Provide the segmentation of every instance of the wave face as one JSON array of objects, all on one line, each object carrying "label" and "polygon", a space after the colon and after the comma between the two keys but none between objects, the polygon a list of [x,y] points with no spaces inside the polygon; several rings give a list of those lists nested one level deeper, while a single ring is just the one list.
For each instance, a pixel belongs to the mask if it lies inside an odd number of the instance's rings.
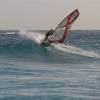
[{"label": "wave face", "polygon": [[[68,37],[65,42],[65,45],[61,44],[53,44],[49,47],[45,48],[44,47],[40,45],[41,40],[44,38],[46,31],[36,31],[38,32],[30,31],[0,31],[0,100],[100,100],[100,57],[99,59],[100,51],[100,31],[84,31],[79,30],[75,31],[70,31],[70,33]],[[42,33],[44,34],[39,34]],[[38,38],[36,37],[39,36]]]},{"label": "wave face", "polygon": [[[100,51],[99,53],[100,45],[100,31],[71,31],[68,37],[65,42],[66,43],[64,44],[68,46],[56,45],[56,43],[52,48],[51,46],[49,51],[48,49],[40,45],[41,37],[43,37],[44,39],[45,33],[46,32],[35,32],[15,31],[8,32],[6,31],[2,32],[1,30],[0,37],[0,52],[1,54],[5,54],[5,53],[9,55],[15,56],[19,54],[24,55],[36,56],[37,57],[41,55],[43,57],[48,54],[52,55],[52,59],[53,57],[53,51],[56,52],[57,57],[62,51],[65,56],[66,54],[70,56],[70,58],[76,54],[79,55],[74,57],[78,58],[77,57],[82,55],[85,56],[93,55],[93,53],[95,57],[98,56],[99,58]],[[44,34],[41,35],[41,33],[44,33]],[[68,45],[69,43],[69,47]],[[55,46],[55,50],[54,48]]]}]

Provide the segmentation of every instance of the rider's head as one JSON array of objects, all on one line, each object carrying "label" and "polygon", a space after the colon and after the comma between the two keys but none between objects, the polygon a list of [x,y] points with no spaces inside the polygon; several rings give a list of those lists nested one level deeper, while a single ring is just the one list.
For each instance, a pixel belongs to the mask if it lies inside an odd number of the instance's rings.
[{"label": "rider's head", "polygon": [[54,30],[52,29],[49,31],[52,35],[54,32]]}]

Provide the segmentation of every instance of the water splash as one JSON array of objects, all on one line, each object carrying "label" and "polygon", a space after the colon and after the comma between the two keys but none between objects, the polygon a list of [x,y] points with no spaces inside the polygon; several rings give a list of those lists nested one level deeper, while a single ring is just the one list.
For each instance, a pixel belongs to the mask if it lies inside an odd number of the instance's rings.
[{"label": "water splash", "polygon": [[22,30],[18,33],[21,37],[27,38],[39,44],[44,40],[45,36],[44,34],[36,32],[30,32]]}]

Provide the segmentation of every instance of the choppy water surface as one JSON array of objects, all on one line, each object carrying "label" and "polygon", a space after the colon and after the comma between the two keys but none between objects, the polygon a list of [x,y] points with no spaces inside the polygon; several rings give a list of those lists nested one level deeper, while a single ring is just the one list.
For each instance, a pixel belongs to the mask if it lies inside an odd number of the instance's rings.
[{"label": "choppy water surface", "polygon": [[[23,38],[18,35],[18,31],[1,31],[0,34],[0,99],[3,100],[100,100],[100,57],[99,59],[100,51],[100,31],[72,31],[66,41],[66,44],[69,44],[75,48],[77,47],[83,50],[88,51],[87,56],[80,53],[84,53],[82,51],[77,54],[73,54],[73,48],[71,52],[60,52],[59,50],[47,49],[32,41],[34,40],[27,38]],[[90,58],[91,53],[89,52],[93,52],[95,54],[91,57]],[[74,47],[73,44],[77,46]],[[69,47],[67,50],[68,51]]]}]

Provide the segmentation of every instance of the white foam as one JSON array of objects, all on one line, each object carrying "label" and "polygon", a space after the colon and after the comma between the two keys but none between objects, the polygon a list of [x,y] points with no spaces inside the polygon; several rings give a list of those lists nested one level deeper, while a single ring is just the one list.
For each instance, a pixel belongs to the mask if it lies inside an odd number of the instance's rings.
[{"label": "white foam", "polygon": [[100,55],[96,53],[93,51],[88,51],[74,46],[61,44],[59,43],[54,44],[56,43],[54,43],[50,46],[52,47],[56,50],[61,52],[74,54],[79,55],[90,57],[100,58]]}]

